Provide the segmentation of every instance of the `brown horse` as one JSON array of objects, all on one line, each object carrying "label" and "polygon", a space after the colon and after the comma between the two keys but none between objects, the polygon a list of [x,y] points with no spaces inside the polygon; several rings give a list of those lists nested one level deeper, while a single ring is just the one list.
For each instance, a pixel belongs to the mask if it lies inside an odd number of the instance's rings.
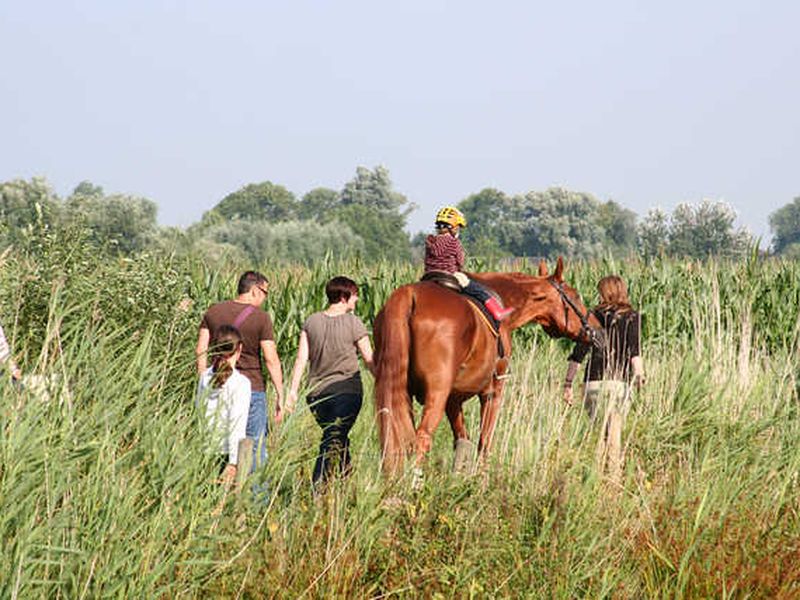
[{"label": "brown horse", "polygon": [[[601,344],[600,324],[585,308],[576,291],[563,282],[563,260],[559,257],[555,273],[548,277],[544,260],[540,264],[538,277],[522,273],[493,273],[471,274],[474,279],[495,291],[514,312],[500,326],[500,338],[505,348],[505,358],[499,359],[497,338],[475,306],[462,295],[432,282],[420,282],[402,286],[393,292],[375,320],[374,333],[376,348],[376,406],[385,472],[395,473],[401,469],[406,455],[415,451],[418,464],[431,447],[432,435],[446,412],[456,441],[468,439],[461,404],[477,394],[481,403],[481,422],[479,454],[484,455],[488,452],[501,403],[504,379],[511,350],[511,331],[533,321],[542,325],[549,335]],[[415,430],[412,397],[424,405],[419,425]]]}]

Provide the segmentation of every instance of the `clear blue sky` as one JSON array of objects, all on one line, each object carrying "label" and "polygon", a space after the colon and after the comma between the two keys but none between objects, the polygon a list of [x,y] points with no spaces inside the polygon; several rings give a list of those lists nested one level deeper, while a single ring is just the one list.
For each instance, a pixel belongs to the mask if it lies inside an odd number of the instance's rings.
[{"label": "clear blue sky", "polygon": [[268,180],[285,185],[299,197],[317,185],[338,189],[362,166],[387,165],[397,188],[420,206],[411,218],[411,231],[427,227],[438,204],[452,203],[489,185],[513,194],[558,185],[614,199],[643,215],[653,205],[671,209],[676,203],[709,197],[730,202],[753,233],[767,235],[767,214],[800,195],[800,2],[536,2],[340,1],[336,2],[72,1],[3,0],[0,9],[0,180],[43,175],[65,196],[83,178],[101,185],[108,191],[142,195],[157,201],[162,224],[188,225],[228,193],[247,183]]}]

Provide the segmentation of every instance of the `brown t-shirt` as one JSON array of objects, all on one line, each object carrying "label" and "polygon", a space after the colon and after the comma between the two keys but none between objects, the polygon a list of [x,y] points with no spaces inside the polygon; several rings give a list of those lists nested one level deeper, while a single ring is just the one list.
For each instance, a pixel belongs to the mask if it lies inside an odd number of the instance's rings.
[{"label": "brown t-shirt", "polygon": [[[273,325],[269,314],[259,308],[255,308],[238,327],[243,339],[243,346],[241,355],[236,366],[238,370],[250,380],[252,391],[264,391],[265,387],[260,360],[260,341],[265,340],[274,340]],[[200,327],[208,329],[213,340],[218,329],[224,325],[233,325],[240,313],[250,305],[234,301],[226,301],[212,305],[203,317]]]},{"label": "brown t-shirt", "polygon": [[363,394],[360,375],[356,343],[369,334],[362,321],[351,312],[336,316],[329,316],[320,311],[311,315],[302,326],[307,335],[309,347],[309,383],[311,396],[328,396],[336,394]]}]

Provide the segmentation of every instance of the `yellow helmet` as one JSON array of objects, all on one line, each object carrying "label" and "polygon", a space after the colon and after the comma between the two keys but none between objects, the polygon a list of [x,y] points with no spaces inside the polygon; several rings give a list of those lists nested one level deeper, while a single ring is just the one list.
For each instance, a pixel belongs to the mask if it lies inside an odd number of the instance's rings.
[{"label": "yellow helmet", "polygon": [[466,227],[467,223],[463,213],[457,208],[450,206],[445,206],[438,211],[436,215],[436,224],[444,224],[451,227]]}]

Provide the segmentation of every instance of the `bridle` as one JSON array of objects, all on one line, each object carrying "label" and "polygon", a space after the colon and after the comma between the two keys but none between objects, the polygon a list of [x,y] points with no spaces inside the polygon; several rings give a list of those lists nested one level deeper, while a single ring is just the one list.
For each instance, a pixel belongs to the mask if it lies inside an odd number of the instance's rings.
[{"label": "bridle", "polygon": [[556,290],[560,296],[564,305],[565,319],[565,327],[568,322],[569,308],[574,312],[581,322],[581,328],[580,335],[588,338],[592,345],[599,348],[603,345],[602,333],[589,325],[588,318],[588,313],[583,313],[574,301],[569,296],[564,289],[562,284],[552,279],[548,278],[547,280]]}]

